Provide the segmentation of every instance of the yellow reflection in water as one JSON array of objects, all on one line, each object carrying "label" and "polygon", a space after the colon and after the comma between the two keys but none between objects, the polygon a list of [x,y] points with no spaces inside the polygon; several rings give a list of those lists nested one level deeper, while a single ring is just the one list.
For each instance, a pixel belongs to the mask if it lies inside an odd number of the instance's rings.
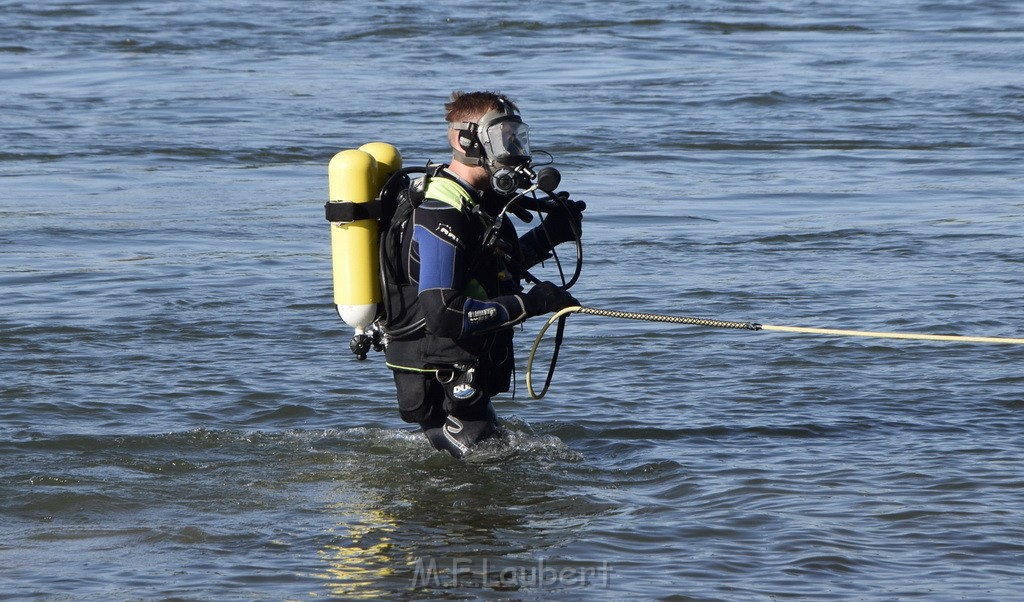
[{"label": "yellow reflection in water", "polygon": [[352,599],[378,599],[390,592],[381,585],[394,577],[397,560],[391,554],[403,552],[396,548],[393,537],[398,527],[395,519],[379,509],[367,507],[358,510],[350,506],[338,508],[347,513],[359,513],[350,520],[337,526],[346,533],[337,535],[335,541],[343,543],[330,543],[318,553],[327,566],[326,571],[318,576],[325,579],[327,589],[332,596],[342,596]]}]

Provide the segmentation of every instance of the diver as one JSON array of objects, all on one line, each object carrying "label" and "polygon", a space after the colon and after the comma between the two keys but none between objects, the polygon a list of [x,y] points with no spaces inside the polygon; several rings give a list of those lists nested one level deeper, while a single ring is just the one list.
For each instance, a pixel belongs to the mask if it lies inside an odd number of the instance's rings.
[{"label": "diver", "polygon": [[387,329],[386,359],[394,378],[400,415],[404,421],[419,424],[432,446],[461,458],[472,446],[501,432],[491,398],[510,389],[513,371],[513,327],[529,318],[578,304],[571,294],[552,282],[538,282],[525,293],[521,282],[530,267],[551,256],[554,246],[578,238],[585,204],[560,193],[564,210],[548,212],[542,223],[519,238],[512,223],[500,218],[519,188],[528,187],[531,162],[527,124],[521,119],[518,108],[504,93],[455,91],[445,105],[449,144],[453,152],[450,164],[438,166],[417,182],[422,196],[400,234],[399,268],[401,285],[389,288],[389,305],[404,308],[398,322]]}]

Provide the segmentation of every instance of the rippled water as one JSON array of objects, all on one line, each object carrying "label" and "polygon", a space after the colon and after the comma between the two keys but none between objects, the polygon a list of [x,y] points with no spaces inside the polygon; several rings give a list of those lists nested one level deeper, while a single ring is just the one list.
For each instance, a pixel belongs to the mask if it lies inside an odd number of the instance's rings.
[{"label": "rippled water", "polygon": [[[347,351],[349,333],[331,308],[329,246],[323,215],[327,161],[334,152],[380,138],[398,144],[410,165],[444,158],[442,105],[452,88],[503,89],[520,102],[536,146],[554,154],[566,188],[588,202],[584,275],[573,292],[591,307],[831,328],[1021,337],[1024,122],[1024,8],[1012,1],[746,2],[398,3],[105,1],[85,3],[0,1],[0,452],[0,599],[588,599],[755,600],[1017,599],[1024,595],[1023,351],[1020,347],[791,335],[572,317],[551,393],[541,402],[527,398],[521,360],[517,394],[497,404],[511,434],[459,462],[433,450],[396,416],[389,375],[379,356],[357,363]],[[518,337],[524,359],[540,324],[530,323]]]}]

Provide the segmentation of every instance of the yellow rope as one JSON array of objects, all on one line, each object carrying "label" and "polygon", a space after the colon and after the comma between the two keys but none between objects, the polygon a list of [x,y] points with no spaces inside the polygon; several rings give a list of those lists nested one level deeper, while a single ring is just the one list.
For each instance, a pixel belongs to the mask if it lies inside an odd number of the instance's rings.
[{"label": "yellow rope", "polygon": [[1024,344],[1024,338],[981,337],[977,336],[945,335],[865,331],[832,329],[769,325],[761,325],[761,330],[793,333],[816,334],[901,339],[940,341],[949,341],[967,343],[989,343],[1012,344]]},{"label": "yellow rope", "polygon": [[981,337],[973,336],[924,334],[847,330],[758,324],[746,322],[720,321],[711,319],[628,312],[574,306],[563,309],[552,315],[540,330],[530,351],[526,371],[526,385],[531,398],[541,399],[547,392],[547,383],[539,394],[534,391],[532,383],[532,366],[538,347],[549,327],[562,317],[574,313],[580,313],[624,319],[685,324],[724,328],[810,334],[938,341],[948,341],[968,343],[1024,344],[1024,338]]}]

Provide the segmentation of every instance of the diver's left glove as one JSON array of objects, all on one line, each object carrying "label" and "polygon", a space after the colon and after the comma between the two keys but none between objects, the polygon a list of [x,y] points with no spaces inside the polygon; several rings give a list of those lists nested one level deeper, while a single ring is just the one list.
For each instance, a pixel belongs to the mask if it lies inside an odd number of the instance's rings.
[{"label": "diver's left glove", "polygon": [[520,246],[523,250],[527,265],[532,265],[548,257],[550,253],[558,244],[575,241],[582,233],[583,212],[586,208],[586,203],[582,201],[569,199],[569,192],[562,192],[557,195],[560,208],[549,212],[539,225],[520,237]]},{"label": "diver's left glove", "polygon": [[543,232],[552,248],[562,243],[575,241],[577,237],[582,234],[582,226],[583,212],[586,208],[586,202],[569,198],[569,193],[564,191],[557,194],[558,202],[560,209],[549,213],[535,230]]},{"label": "diver's left glove", "polygon": [[536,283],[523,297],[524,305],[529,316],[536,316],[563,309],[567,307],[578,306],[579,302],[567,291],[549,281]]}]

